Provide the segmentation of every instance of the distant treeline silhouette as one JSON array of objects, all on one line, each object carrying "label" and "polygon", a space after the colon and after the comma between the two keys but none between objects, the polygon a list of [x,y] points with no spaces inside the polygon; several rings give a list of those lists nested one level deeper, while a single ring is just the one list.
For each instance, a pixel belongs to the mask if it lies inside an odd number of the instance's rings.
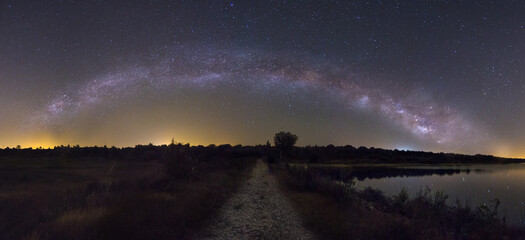
[{"label": "distant treeline silhouette", "polygon": [[0,157],[4,157],[13,156],[22,158],[51,157],[75,157],[98,158],[106,158],[124,160],[150,160],[163,159],[165,154],[170,150],[182,150],[190,153],[197,158],[201,159],[220,158],[229,157],[233,158],[262,156],[265,150],[264,146],[243,146],[239,145],[233,146],[227,144],[218,146],[210,145],[206,147],[202,146],[191,146],[187,144],[156,145],[150,144],[148,145],[137,145],[134,147],[126,147],[122,148],[112,147],[102,147],[58,146],[52,149],[34,149],[30,148],[24,149],[8,148],[4,149],[0,149]]},{"label": "distant treeline silhouette", "polygon": [[[368,148],[363,146],[356,148],[350,145],[340,146],[329,145],[323,146],[292,147],[286,154],[285,161],[314,163],[426,163],[508,163],[525,162],[523,159],[512,159],[496,157],[491,155],[471,155],[448,153],[437,153],[418,151],[390,150],[372,147]],[[10,156],[29,157],[55,156],[80,157],[94,157],[126,159],[161,159],[164,152],[170,148],[186,148],[194,154],[203,158],[226,157],[268,156],[270,160],[279,158],[281,151],[268,143],[264,145],[246,146],[238,145],[232,146],[228,144],[203,146],[191,146],[187,144],[173,144],[167,145],[137,145],[133,147],[118,148],[114,147],[100,147],[58,146],[53,149],[11,148],[0,149],[0,157]]]},{"label": "distant treeline silhouette", "polygon": [[418,151],[391,150],[371,147],[369,148],[363,146],[356,148],[350,145],[340,146],[329,145],[327,146],[316,146],[296,147],[289,153],[289,157],[293,159],[300,159],[312,163],[340,162],[345,163],[432,163],[514,163],[519,161],[523,162],[523,159],[512,159],[496,157],[491,155],[471,155],[448,153],[438,153]]}]

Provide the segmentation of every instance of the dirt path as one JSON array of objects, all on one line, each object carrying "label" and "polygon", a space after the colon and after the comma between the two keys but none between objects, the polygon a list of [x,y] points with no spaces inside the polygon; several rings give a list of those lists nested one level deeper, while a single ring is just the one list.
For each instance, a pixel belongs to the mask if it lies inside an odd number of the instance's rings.
[{"label": "dirt path", "polygon": [[269,174],[267,165],[262,160],[258,160],[250,178],[240,189],[219,211],[219,216],[203,234],[199,239],[315,239],[312,233],[303,228],[301,224],[301,220],[297,213],[292,209],[292,204],[280,191],[275,177]]}]

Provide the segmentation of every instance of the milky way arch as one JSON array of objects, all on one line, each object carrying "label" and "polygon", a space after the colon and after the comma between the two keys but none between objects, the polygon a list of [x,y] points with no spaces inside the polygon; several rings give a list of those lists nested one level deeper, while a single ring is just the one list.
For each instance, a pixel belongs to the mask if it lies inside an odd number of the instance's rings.
[{"label": "milky way arch", "polygon": [[444,106],[410,94],[392,94],[400,90],[360,83],[350,71],[343,67],[303,57],[292,58],[290,54],[270,54],[262,52],[252,51],[183,50],[170,53],[170,57],[159,57],[141,64],[131,64],[125,69],[102,75],[77,86],[71,87],[55,97],[32,118],[30,126],[47,128],[60,128],[70,123],[72,118],[80,113],[106,105],[119,104],[119,100],[139,94],[145,89],[156,91],[166,91],[175,93],[188,89],[212,90],[220,84],[227,84],[252,88],[253,92],[263,92],[278,89],[293,95],[299,89],[323,90],[334,101],[339,101],[348,107],[340,111],[353,111],[357,109],[369,111],[421,139],[444,145],[464,144],[475,139],[479,139],[482,131],[458,111],[449,106]]}]

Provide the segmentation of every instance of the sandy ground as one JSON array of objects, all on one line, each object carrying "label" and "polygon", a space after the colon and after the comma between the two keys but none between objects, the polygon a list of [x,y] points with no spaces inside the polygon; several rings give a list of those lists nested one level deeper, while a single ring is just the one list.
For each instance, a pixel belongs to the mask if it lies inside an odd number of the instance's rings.
[{"label": "sandy ground", "polygon": [[219,211],[219,215],[210,226],[202,234],[198,239],[315,239],[314,235],[303,227],[299,215],[293,210],[291,202],[283,195],[278,188],[278,184],[274,176],[269,173],[267,165],[262,160],[258,160],[254,168],[250,178],[240,189]]}]

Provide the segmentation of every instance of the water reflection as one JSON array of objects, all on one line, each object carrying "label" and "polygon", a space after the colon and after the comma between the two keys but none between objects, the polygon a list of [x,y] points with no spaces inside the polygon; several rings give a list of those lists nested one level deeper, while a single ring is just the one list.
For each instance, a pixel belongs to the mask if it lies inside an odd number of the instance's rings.
[{"label": "water reflection", "polygon": [[471,170],[469,169],[438,169],[416,168],[403,168],[395,167],[397,168],[389,167],[358,167],[353,169],[353,174],[357,180],[374,179],[388,178],[397,177],[420,177],[432,175],[437,175],[441,176],[446,175],[452,175],[462,173],[470,174]]},{"label": "water reflection", "polygon": [[[435,175],[443,176],[444,175],[451,175],[463,173],[469,174],[472,170],[477,173],[488,172],[492,170],[486,169],[474,169],[457,167],[451,168],[439,168],[428,166],[405,166],[365,165],[361,166],[351,165],[315,165],[313,168],[318,172],[325,176],[331,176],[332,179],[340,181],[348,181],[354,178],[361,181],[367,179],[376,179],[398,177],[419,177]],[[312,168],[312,164],[307,167]]]},{"label": "water reflection", "polygon": [[356,173],[354,177],[357,177],[356,187],[361,188],[370,187],[380,189],[387,195],[393,195],[399,193],[403,188],[407,189],[408,193],[413,196],[422,188],[426,186],[430,187],[433,191],[438,190],[444,191],[449,197],[449,204],[457,199],[463,202],[469,201],[472,207],[478,206],[482,204],[489,204],[491,200],[497,198],[502,201],[499,210],[499,214],[505,217],[509,224],[518,225],[525,225],[525,164],[506,164],[504,165],[475,165],[453,166],[416,166],[380,167],[373,169],[364,169],[360,174],[360,170],[347,170]]}]

